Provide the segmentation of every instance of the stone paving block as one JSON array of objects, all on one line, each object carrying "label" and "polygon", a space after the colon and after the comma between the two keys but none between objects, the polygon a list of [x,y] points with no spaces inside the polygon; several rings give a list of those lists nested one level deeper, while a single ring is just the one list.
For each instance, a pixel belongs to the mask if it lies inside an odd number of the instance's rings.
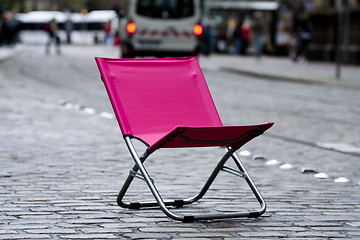
[{"label": "stone paving block", "polygon": [[59,199],[59,198],[51,196],[41,196],[37,197],[20,197],[19,200],[21,202],[37,202],[41,203],[55,200]]},{"label": "stone paving block", "polygon": [[90,213],[86,214],[81,214],[81,211],[77,216],[84,219],[119,219],[119,214],[111,213],[103,213],[97,214],[99,213],[89,214]]},{"label": "stone paving block", "polygon": [[76,206],[72,207],[73,210],[78,211],[92,211],[90,210],[97,211],[103,211],[116,210],[114,211],[118,210],[118,207],[116,206],[102,206],[98,205],[96,206],[88,206],[80,207]]},{"label": "stone paving block", "polygon": [[73,234],[78,233],[75,230],[71,229],[63,229],[59,228],[55,229],[53,228],[49,228],[51,229],[25,229],[24,232],[31,234]]},{"label": "stone paving block", "polygon": [[41,215],[52,215],[55,213],[49,212],[7,212],[9,213],[5,213],[10,216],[23,217],[28,216],[33,217]]},{"label": "stone paving block", "polygon": [[334,238],[342,238],[346,237],[346,235],[341,233],[331,232],[300,232],[292,234],[292,236],[297,237],[306,237],[308,238],[313,237],[317,237]]},{"label": "stone paving block", "polygon": [[61,222],[61,223],[56,224],[53,226],[65,229],[82,229],[91,227],[96,228],[99,226],[97,225],[81,224],[65,223]]},{"label": "stone paving block", "polygon": [[104,234],[107,233],[116,234],[131,233],[132,231],[132,229],[130,228],[114,227],[115,228],[81,228],[81,230],[80,231],[85,233],[86,234],[93,234],[100,233]]},{"label": "stone paving block", "polygon": [[204,233],[181,233],[177,234],[181,237],[186,238],[223,238],[230,237],[233,235],[229,235],[231,234],[221,232],[219,233],[214,232],[208,233],[202,232]]},{"label": "stone paving block", "polygon": [[18,234],[18,231],[12,230],[4,230],[0,229],[0,234],[6,235],[9,234]]},{"label": "stone paving block", "polygon": [[3,205],[3,206],[0,207],[0,212],[23,212],[24,210],[23,208],[9,207],[7,207]]},{"label": "stone paving block", "polygon": [[360,237],[360,232],[357,232],[355,230],[351,231],[347,232],[347,233],[349,236],[353,236]]},{"label": "stone paving block", "polygon": [[230,227],[232,228],[228,227],[230,228],[205,228],[206,231],[211,232],[240,232],[242,231],[247,232],[252,230],[250,228],[238,227]]},{"label": "stone paving block", "polygon": [[345,204],[341,205],[331,204],[332,205],[326,204],[321,205],[319,204],[312,204],[310,205],[309,206],[309,207],[319,209],[337,210],[349,209],[352,209],[357,208],[353,205],[351,205]]},{"label": "stone paving block", "polygon": [[32,208],[28,209],[33,212],[57,212],[66,211],[66,208],[56,207],[48,207],[50,206],[46,207]]},{"label": "stone paving block", "polygon": [[[222,240],[249,240],[260,239],[260,238],[254,237],[255,238],[251,237],[235,237],[233,238],[225,238]],[[267,240],[274,239],[274,240],[277,239],[281,239],[279,238],[273,237],[269,238],[271,237],[267,238],[261,238],[261,239]]]},{"label": "stone paving block", "polygon": [[158,227],[150,228],[152,227],[149,227],[145,228],[139,228],[140,233],[141,232],[156,233],[170,233],[174,232],[181,233],[195,232],[199,232],[199,230],[195,228],[164,228]]},{"label": "stone paving block", "polygon": [[45,219],[17,219],[8,223],[8,226],[17,226],[21,225],[25,226],[29,225],[30,226],[47,226],[51,225],[56,224],[57,220],[55,219],[46,219],[46,215],[45,214]]},{"label": "stone paving block", "polygon": [[327,215],[324,215],[320,216],[305,216],[305,218],[310,220],[311,221],[338,221],[336,222],[345,221],[354,221],[358,219],[358,216],[349,215],[333,216]]},{"label": "stone paving block", "polygon": [[138,224],[137,222],[131,223],[115,222],[116,223],[112,223],[100,224],[100,226],[104,228],[115,229],[119,228],[130,229],[136,229],[140,227],[145,227],[149,226],[149,224],[145,222],[143,223],[139,222]]},{"label": "stone paving block", "polygon": [[348,227],[345,226],[341,227],[312,227],[310,228],[318,231],[325,231],[323,232],[330,231],[343,232],[347,232],[355,230],[357,228]]},{"label": "stone paving block", "polygon": [[[326,211],[325,213],[325,211],[321,214],[326,215],[334,215],[332,216],[344,215],[344,211],[342,210],[340,211]],[[349,216],[353,216],[355,217],[359,215],[360,213],[358,212],[348,212],[345,214]]]},{"label": "stone paving block", "polygon": [[181,227],[188,228],[192,228],[194,227],[200,229],[205,229],[209,226],[202,222],[198,222],[194,223],[195,222],[186,223],[170,221],[166,222],[162,222],[158,223],[158,225],[164,228],[183,228]]},{"label": "stone paving block", "polygon": [[3,221],[13,220],[17,220],[19,218],[12,216],[1,216],[0,214],[0,220]]},{"label": "stone paving block", "polygon": [[360,227],[360,222],[356,222],[358,221],[354,222],[347,222],[346,224],[351,226],[354,227]]},{"label": "stone paving block", "polygon": [[269,231],[290,231],[294,232],[307,231],[307,228],[301,227],[292,227],[286,226],[288,227],[261,227],[262,230]]},{"label": "stone paving block", "polygon": [[293,223],[288,223],[280,220],[278,221],[274,221],[274,220],[270,218],[268,219],[263,219],[258,221],[256,220],[251,220],[248,222],[244,220],[241,224],[242,225],[249,227],[253,226],[254,227],[280,227],[291,226],[292,224]]},{"label": "stone paving block", "polygon": [[132,239],[172,239],[172,237],[170,235],[161,233],[128,233],[123,235],[125,236],[125,237],[129,239],[129,238]]},{"label": "stone paving block", "polygon": [[209,238],[181,238],[175,237],[171,239],[182,240],[190,240],[188,239],[195,240],[209,240]]},{"label": "stone paving block", "polygon": [[98,209],[102,207],[107,207],[109,206],[104,206],[104,204],[93,202],[70,202],[68,203],[55,203],[54,206],[59,207],[69,207],[73,208],[86,207],[92,209]]},{"label": "stone paving block", "polygon": [[94,224],[98,225],[108,223],[113,223],[117,221],[110,219],[69,219],[64,221],[65,223],[74,224]]},{"label": "stone paving block", "polygon": [[124,222],[129,223],[136,223],[141,222],[139,223],[145,222],[149,223],[166,221],[169,220],[163,217],[161,218],[151,218],[150,216],[147,218],[143,217],[139,218],[138,217],[126,218],[120,219]]},{"label": "stone paving block", "polygon": [[43,214],[35,215],[28,214],[24,215],[18,216],[20,219],[29,219],[34,220],[34,221],[38,219],[41,220],[45,220],[43,219],[49,220],[66,219],[67,217],[62,216],[58,214]]},{"label": "stone paving block", "polygon": [[8,224],[10,225],[5,225],[1,226],[1,228],[6,229],[14,229],[18,230],[31,229],[46,229],[51,227],[49,225],[35,224]]},{"label": "stone paving block", "polygon": [[294,226],[307,227],[338,227],[342,226],[342,224],[337,222],[314,222],[305,221],[301,222],[296,222],[295,221]]},{"label": "stone paving block", "polygon": [[[319,237],[313,238],[297,238],[290,237],[286,238],[282,238],[280,239],[293,240],[329,240],[329,238],[317,238]],[[335,239],[339,240],[341,239],[337,238]]]},{"label": "stone paving block", "polygon": [[96,239],[119,239],[116,235],[112,234],[71,234],[67,235],[60,235],[59,237],[62,239]]},{"label": "stone paving block", "polygon": [[52,238],[51,235],[45,234],[7,234],[5,235],[0,235],[0,239],[9,240],[14,240],[31,239],[35,239],[39,240],[44,239],[50,239]]},{"label": "stone paving block", "polygon": [[285,237],[288,235],[286,234],[274,231],[262,231],[260,232],[239,232],[238,234],[242,237],[249,237],[264,238],[277,237],[277,238],[281,237]]},{"label": "stone paving block", "polygon": [[280,216],[295,216],[293,217],[298,216],[313,216],[313,213],[309,212],[294,212],[288,211],[282,212],[278,211],[273,213]]},{"label": "stone paving block", "polygon": [[74,215],[74,216],[94,214],[94,215],[105,214],[105,211],[76,211],[71,210],[67,211],[64,211],[58,212],[58,214],[63,215]]}]

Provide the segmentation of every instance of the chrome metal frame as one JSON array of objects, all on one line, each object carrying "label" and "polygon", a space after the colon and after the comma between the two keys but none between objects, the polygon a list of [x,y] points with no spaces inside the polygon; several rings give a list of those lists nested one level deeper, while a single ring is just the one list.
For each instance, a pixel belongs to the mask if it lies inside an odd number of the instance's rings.
[{"label": "chrome metal frame", "polygon": [[[117,200],[118,205],[124,208],[136,209],[159,206],[166,215],[172,219],[184,222],[189,222],[199,220],[201,220],[244,217],[253,218],[261,216],[266,210],[266,204],[259,191],[251,179],[249,175],[236,153],[236,149],[229,147],[226,148],[226,152],[217,165],[199,193],[191,198],[183,199],[177,199],[166,201],[163,200],[157,189],[153,180],[145,168],[144,161],[149,157],[150,153],[146,152],[141,156],[138,155],[132,141],[130,136],[125,136],[125,142],[135,163],[134,167],[130,171],[130,173],[118,195]],[[244,178],[258,201],[261,209],[247,212],[241,212],[218,214],[192,215],[185,215],[177,214],[169,210],[168,206],[182,207],[182,206],[196,202],[203,197],[221,170],[231,173],[239,177]],[[156,201],[140,202],[132,202],[126,203],[122,201],[134,177],[140,178],[146,182]],[[224,166],[231,156],[239,170],[237,170]],[[141,173],[137,173],[139,169]]]}]

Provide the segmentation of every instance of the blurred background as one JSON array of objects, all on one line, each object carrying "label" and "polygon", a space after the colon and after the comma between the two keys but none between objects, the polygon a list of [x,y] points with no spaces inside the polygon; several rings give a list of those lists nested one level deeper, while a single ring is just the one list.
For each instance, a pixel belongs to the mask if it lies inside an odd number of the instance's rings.
[{"label": "blurred background", "polygon": [[[360,139],[360,30],[360,0],[226,0],[222,1],[208,0],[0,0],[0,198],[2,202],[0,214],[0,239],[48,238],[77,239],[82,233],[81,238],[97,239],[102,238],[146,238],[155,232],[142,232],[137,221],[146,229],[158,229],[170,226],[151,211],[134,215],[114,208],[117,190],[127,173],[123,168],[132,167],[126,147],[121,139],[113,111],[93,57],[119,58],[154,57],[196,55],[224,125],[246,125],[275,121],[275,126],[261,137],[247,144],[242,155],[270,202],[270,214],[257,224],[245,221],[244,225],[251,239],[263,236],[330,239],[334,238],[359,239]],[[204,154],[187,150],[181,152],[159,153],[163,164],[153,165],[155,174],[166,172],[165,179],[160,179],[160,184],[170,180],[172,186],[163,186],[169,195],[183,193],[199,179],[197,174],[190,178],[187,169],[194,169],[193,159],[199,158],[201,167],[195,170],[207,171],[213,165],[212,152]],[[242,226],[242,223],[228,221],[229,225],[201,223],[187,236],[214,236],[216,228]],[[221,201],[228,200],[234,191],[226,186],[224,194],[218,192]],[[183,185],[173,180],[177,174],[187,182]],[[230,237],[243,236],[235,227]],[[224,208],[214,205],[213,210],[230,211],[228,207]],[[181,160],[169,164],[168,157]],[[172,238],[176,234],[171,232],[162,238]],[[261,227],[271,223],[269,230]],[[280,223],[283,228],[272,228]],[[227,180],[221,184],[227,186]]]},{"label": "blurred background", "polygon": [[[0,0],[0,6],[1,26],[0,31],[0,46],[13,46],[18,43],[31,44],[46,44],[49,38],[48,25],[51,20],[55,18],[57,24],[58,40],[63,44],[99,44],[104,43],[116,46],[128,57],[134,57],[138,55],[156,55],[161,52],[167,55],[196,55],[200,53],[208,55],[214,52],[226,54],[253,54],[256,50],[253,24],[257,14],[262,20],[261,32],[263,36],[263,47],[260,53],[273,56],[289,56],[296,62],[300,54],[309,61],[321,61],[330,62],[339,61],[339,52],[341,52],[341,62],[348,64],[360,64],[360,58],[360,0],[292,0],[254,1],[232,0],[223,1],[213,0],[154,1],[94,0]],[[191,26],[202,25],[195,39],[192,43],[184,32],[184,38],[176,41],[183,32],[175,27],[182,25],[185,30],[185,22],[178,22],[182,19],[189,19],[191,14],[196,17]],[[141,25],[141,17],[161,19],[162,24],[168,21],[170,25],[162,25],[156,30],[149,30],[149,26]],[[128,23],[134,23],[137,28],[137,32],[128,32]],[[165,39],[169,39],[168,47],[164,45]],[[191,49],[186,48],[185,44],[192,45]]]}]

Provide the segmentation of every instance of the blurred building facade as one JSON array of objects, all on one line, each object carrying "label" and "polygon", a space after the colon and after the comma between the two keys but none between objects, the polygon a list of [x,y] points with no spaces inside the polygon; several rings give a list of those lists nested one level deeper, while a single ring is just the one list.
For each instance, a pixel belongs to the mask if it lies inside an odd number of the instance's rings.
[{"label": "blurred building facade", "polygon": [[[265,41],[265,51],[269,54],[278,54],[277,49],[277,31],[276,31],[278,19],[278,11],[281,4],[277,0],[269,1],[264,1],[258,0],[254,1],[234,0],[206,0],[204,5],[205,7],[204,11],[206,17],[212,19],[214,23],[215,39],[215,46],[217,46],[219,41],[223,42],[226,41],[227,48],[218,48],[215,50],[222,52],[236,52],[236,37],[238,29],[245,23],[251,23],[254,17],[254,12],[260,12],[264,23]],[[250,45],[250,51],[251,49],[251,43]]]},{"label": "blurred building facade", "polygon": [[[293,51],[294,47],[297,29],[305,23],[309,24],[311,37],[305,53],[307,59],[311,61],[335,61],[341,52],[341,62],[352,64],[360,64],[360,33],[359,29],[360,21],[360,0],[203,0],[204,12],[204,19],[209,18],[213,20],[214,24],[214,33],[215,41],[221,39],[222,43],[226,43],[227,48],[222,48],[222,51],[228,52],[232,52],[233,40],[233,33],[236,26],[247,19],[251,19],[255,11],[261,12],[266,24],[266,43],[265,50],[268,54],[280,56],[287,56]],[[125,9],[125,4],[127,0],[96,0],[0,0],[0,11],[9,10],[13,12],[46,11],[60,11],[69,10],[73,12],[79,12],[86,9],[87,11],[98,10],[114,10],[119,13]],[[119,14],[120,17],[124,15]]]},{"label": "blurred building facade", "polygon": [[25,1],[25,12],[32,11],[62,11],[66,9],[69,9],[73,11],[80,11],[86,8],[88,11],[95,10],[116,10],[123,9],[125,4],[125,0],[67,0],[22,0]]},{"label": "blurred building facade", "polygon": [[[327,1],[317,0],[313,1],[314,6],[312,10],[306,13],[306,16],[311,23],[313,27],[312,39],[307,52],[307,57],[309,60],[324,61],[336,61],[336,57],[340,57],[343,63],[354,64],[360,64],[360,32],[359,28],[360,24],[360,0],[331,0]],[[337,49],[340,52],[340,56],[337,56]]]},{"label": "blurred building facade", "polygon": [[311,61],[334,61],[340,56],[342,62],[350,64],[360,64],[360,33],[359,29],[360,21],[360,0],[278,0],[268,1],[256,0],[252,1],[246,0],[205,0],[206,15],[214,20],[216,27],[217,34],[228,37],[228,44],[232,44],[231,40],[234,29],[237,25],[245,20],[250,18],[255,11],[259,11],[262,13],[266,23],[266,50],[268,54],[284,56],[291,54],[295,47],[297,32],[306,25],[310,36],[309,42],[305,54],[307,59]]}]

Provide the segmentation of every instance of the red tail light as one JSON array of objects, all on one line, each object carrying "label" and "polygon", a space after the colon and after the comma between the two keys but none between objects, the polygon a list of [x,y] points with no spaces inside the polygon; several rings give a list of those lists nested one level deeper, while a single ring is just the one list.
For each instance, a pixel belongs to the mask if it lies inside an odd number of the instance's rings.
[{"label": "red tail light", "polygon": [[131,34],[135,33],[136,31],[136,24],[134,22],[130,22],[128,23],[126,28],[128,33]]},{"label": "red tail light", "polygon": [[199,36],[203,33],[203,29],[201,25],[199,24],[197,24],[195,25],[193,30],[195,35],[198,36]]}]

